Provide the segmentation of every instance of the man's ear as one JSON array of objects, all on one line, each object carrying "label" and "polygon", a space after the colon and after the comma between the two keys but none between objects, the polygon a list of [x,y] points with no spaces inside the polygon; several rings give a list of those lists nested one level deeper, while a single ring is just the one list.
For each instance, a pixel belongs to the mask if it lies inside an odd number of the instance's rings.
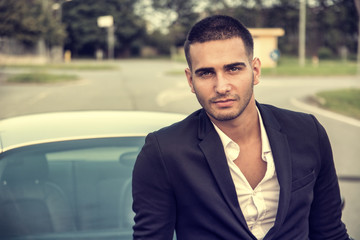
[{"label": "man's ear", "polygon": [[255,57],[252,61],[252,68],[254,79],[254,85],[256,85],[260,82],[261,70],[261,62],[259,58]]},{"label": "man's ear", "polygon": [[190,86],[191,90],[192,93],[196,93],[195,92],[193,84],[192,74],[190,69],[188,67],[187,69],[186,67],[185,72],[189,86]]}]

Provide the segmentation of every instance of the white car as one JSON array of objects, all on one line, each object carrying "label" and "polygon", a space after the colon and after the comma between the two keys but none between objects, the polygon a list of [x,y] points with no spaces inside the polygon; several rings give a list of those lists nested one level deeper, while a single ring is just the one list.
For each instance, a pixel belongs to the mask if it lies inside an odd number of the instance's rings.
[{"label": "white car", "polygon": [[121,111],[109,111],[105,112],[82,112],[48,113],[0,120],[0,239],[95,239],[99,240],[108,239],[132,239],[133,214],[132,210],[131,183],[132,169],[138,153],[143,145],[145,137],[148,133],[183,119],[185,115],[166,113]]}]

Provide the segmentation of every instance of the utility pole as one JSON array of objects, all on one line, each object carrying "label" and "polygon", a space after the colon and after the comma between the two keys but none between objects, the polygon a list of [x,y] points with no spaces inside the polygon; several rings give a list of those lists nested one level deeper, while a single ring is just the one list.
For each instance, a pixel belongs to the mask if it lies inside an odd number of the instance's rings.
[{"label": "utility pole", "polygon": [[[55,17],[59,25],[62,25],[63,23],[62,19],[63,11],[63,6],[66,2],[70,2],[73,0],[58,0],[54,2],[53,3],[51,7],[52,9],[56,14]],[[64,59],[64,44],[63,42],[59,44],[59,45],[51,47],[50,53],[52,60],[58,62],[62,62]]]},{"label": "utility pole", "polygon": [[300,0],[299,25],[299,65],[301,66],[305,66],[305,62],[306,42],[306,0]]},{"label": "utility pole", "polygon": [[360,0],[354,0],[355,2],[356,7],[358,15],[358,43],[357,47],[358,45],[357,54],[357,75],[360,76]]},{"label": "utility pole", "polygon": [[110,59],[114,59],[114,50],[115,42],[114,29],[114,25],[112,25],[107,28],[108,30],[108,58]]}]

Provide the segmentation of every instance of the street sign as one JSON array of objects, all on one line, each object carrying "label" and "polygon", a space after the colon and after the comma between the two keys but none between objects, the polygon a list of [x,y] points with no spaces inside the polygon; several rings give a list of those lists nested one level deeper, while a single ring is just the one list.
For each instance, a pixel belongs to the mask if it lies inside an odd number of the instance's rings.
[{"label": "street sign", "polygon": [[97,22],[98,26],[101,27],[112,27],[114,23],[113,16],[109,15],[105,16],[98,17]]},{"label": "street sign", "polygon": [[270,56],[271,59],[276,62],[277,61],[279,60],[280,56],[280,51],[278,49],[274,49],[276,50],[271,51]]}]

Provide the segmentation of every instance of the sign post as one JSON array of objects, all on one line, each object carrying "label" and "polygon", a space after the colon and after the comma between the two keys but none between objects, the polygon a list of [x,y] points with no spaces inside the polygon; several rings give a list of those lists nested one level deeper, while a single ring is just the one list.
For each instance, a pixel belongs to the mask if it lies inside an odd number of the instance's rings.
[{"label": "sign post", "polygon": [[98,17],[97,22],[99,27],[102,27],[107,28],[108,34],[107,38],[108,48],[108,57],[109,59],[113,59],[114,57],[114,47],[115,43],[114,28],[114,23],[113,16],[109,15],[108,16],[104,16]]}]

